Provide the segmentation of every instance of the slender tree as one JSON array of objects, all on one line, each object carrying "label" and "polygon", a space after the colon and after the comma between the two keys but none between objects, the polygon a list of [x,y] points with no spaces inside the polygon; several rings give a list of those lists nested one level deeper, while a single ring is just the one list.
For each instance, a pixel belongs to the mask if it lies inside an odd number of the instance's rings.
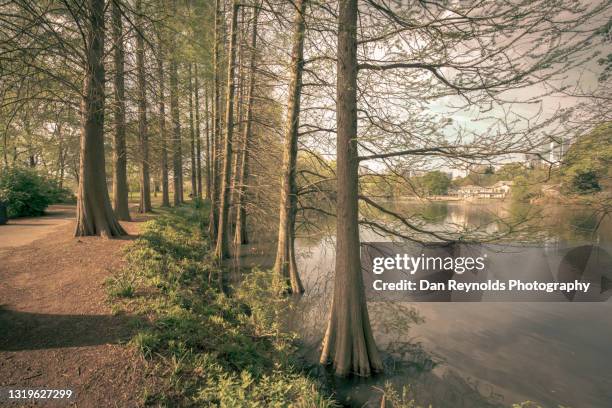
[{"label": "slender tree", "polygon": [[327,364],[331,358],[336,375],[342,376],[353,374],[361,376],[368,376],[372,373],[382,371],[383,365],[375,343],[369,319],[360,262],[360,252],[358,206],[358,175],[357,126],[357,0],[340,0],[338,22],[336,103],[337,137],[337,195],[336,256],[334,289],[331,313],[322,348],[321,363]]},{"label": "slender tree", "polygon": [[205,96],[204,94],[205,102],[205,133],[206,137],[205,142],[206,157],[205,164],[206,186],[206,198],[210,200],[211,198],[211,179],[212,175],[211,170],[212,148],[210,126],[209,97],[209,87],[205,85]]},{"label": "slender tree", "polygon": [[198,68],[198,64],[194,62],[194,82],[195,80],[194,89],[195,108],[196,150],[196,167],[197,189],[197,198],[200,199],[202,198],[202,171],[201,154],[202,156],[201,147],[201,125],[200,110],[199,87]]},{"label": "slender tree", "polygon": [[291,293],[300,293],[304,291],[297,269],[294,247],[295,229],[295,220],[297,200],[296,166],[297,158],[300,104],[302,84],[302,77],[304,62],[304,46],[305,24],[304,14],[307,0],[296,0],[295,5],[294,30],[292,43],[291,72],[291,78],[289,86],[288,109],[283,151],[283,161],[281,185],[279,216],[278,242],[274,270],[286,280]]},{"label": "slender tree", "polygon": [[169,194],[168,159],[167,142],[166,116],[165,107],[165,94],[164,59],[161,29],[158,35],[158,53],[157,60],[159,89],[158,102],[159,118],[159,124],[161,143],[161,162],[162,184],[162,207],[170,207]]},{"label": "slender tree", "polygon": [[247,244],[248,242],[245,205],[247,192],[249,165],[249,154],[251,147],[254,92],[256,77],[257,42],[258,20],[260,10],[257,5],[253,12],[253,23],[250,42],[250,57],[248,86],[246,100],[247,104],[246,109],[245,122],[243,130],[243,146],[241,152],[241,156],[240,167],[238,171],[238,178],[236,200],[236,219],[234,235],[234,245]]},{"label": "slender tree", "polygon": [[236,65],[237,28],[237,17],[239,8],[239,4],[237,0],[233,0],[232,5],[230,34],[229,55],[227,79],[225,122],[225,133],[223,151],[223,165],[220,189],[219,204],[219,217],[217,229],[217,236],[215,254],[218,259],[229,257],[229,246],[228,229],[231,174],[232,152],[232,147],[234,120],[233,108],[234,106],[234,89]]},{"label": "slender tree", "polygon": [[118,2],[112,1],[112,31],[114,47],[114,67],[115,71],[114,78],[114,118],[113,171],[113,201],[115,214],[119,220],[130,221],[128,202],[127,161],[125,130],[125,104],[124,61],[125,57],[121,10]]},{"label": "slender tree", "polygon": [[193,199],[198,197],[197,179],[196,158],[196,142],[195,138],[194,115],[194,102],[193,95],[194,91],[193,86],[193,74],[192,63],[188,63],[188,89],[189,95],[188,99],[189,105],[189,119],[190,141],[190,150],[191,172],[191,192]]},{"label": "slender tree", "polygon": [[218,199],[219,201],[219,168],[218,164],[219,160],[219,141],[221,137],[221,99],[220,95],[221,89],[221,53],[223,38],[223,29],[221,7],[221,0],[215,0],[215,30],[213,50],[213,117],[212,121],[213,127],[213,133],[211,143],[210,169],[211,205],[209,224],[209,234],[211,240],[215,240],[217,236],[217,228],[219,216]]},{"label": "slender tree", "polygon": [[[183,203],[182,162],[181,133],[180,117],[178,95],[178,66],[176,45],[177,47],[176,34],[173,34],[172,42],[173,48],[170,54],[170,105],[173,134],[172,147],[173,145],[173,176],[174,194],[173,201],[175,206]],[[176,0],[172,0],[172,9],[176,15]]]},{"label": "slender tree", "polygon": [[142,16],[142,0],[136,1],[136,13],[135,24],[138,29],[136,35],[136,60],[138,91],[138,133],[140,148],[140,193],[139,212],[143,213],[152,211],[151,204],[150,177],[149,170],[149,150],[147,120],[146,82],[145,73],[145,55]]},{"label": "slender tree", "polygon": [[84,88],[82,93],[81,114],[82,129],[81,138],[79,176],[79,184],[77,196],[77,211],[76,236],[99,235],[108,237],[125,235],[125,231],[119,223],[112,209],[106,183],[104,148],[104,109],[105,95],[104,91],[105,73],[103,60],[104,52],[104,0],[88,0],[85,46]]}]

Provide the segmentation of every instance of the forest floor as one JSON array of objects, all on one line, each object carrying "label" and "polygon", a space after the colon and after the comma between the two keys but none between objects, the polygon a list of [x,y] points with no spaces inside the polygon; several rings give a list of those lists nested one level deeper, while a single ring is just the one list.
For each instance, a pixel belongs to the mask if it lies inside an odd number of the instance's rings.
[{"label": "forest floor", "polygon": [[74,206],[53,206],[49,216],[11,221],[10,225],[0,227],[0,387],[63,389],[72,389],[75,395],[71,401],[78,406],[114,406],[125,407],[141,405],[142,390],[150,379],[146,377],[146,361],[124,342],[131,337],[135,324],[135,318],[128,315],[113,315],[103,282],[123,264],[122,248],[136,237],[144,217],[134,217],[132,222],[121,222],[130,235],[121,239],[106,240],[96,237],[74,238]]}]

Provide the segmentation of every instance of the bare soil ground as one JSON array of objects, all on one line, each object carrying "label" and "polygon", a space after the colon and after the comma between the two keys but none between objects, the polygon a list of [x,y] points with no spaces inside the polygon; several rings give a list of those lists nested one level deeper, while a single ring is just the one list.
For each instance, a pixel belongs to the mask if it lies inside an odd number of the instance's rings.
[{"label": "bare soil ground", "polygon": [[[121,222],[131,236],[120,239],[106,240],[97,237],[73,238],[73,209],[63,209],[64,222],[32,230],[31,226],[21,226],[32,232],[36,239],[25,238],[20,229],[15,241],[19,246],[7,245],[0,247],[0,386],[18,389],[31,388],[72,389],[76,395],[71,401],[61,404],[88,407],[128,407],[142,405],[142,391],[152,379],[148,378],[145,360],[124,344],[134,330],[135,319],[130,316],[113,315],[106,300],[107,296],[103,285],[105,279],[122,264],[122,247],[135,238],[141,218],[131,222]],[[9,230],[0,229],[0,242],[10,242]],[[49,402],[26,402],[25,406],[49,406]],[[42,217],[33,223],[51,224]],[[0,400],[0,407],[8,404]]]},{"label": "bare soil ground", "polygon": [[8,224],[0,226],[0,249],[25,245],[39,239],[55,229],[55,227],[68,224],[75,218],[75,207],[70,205],[54,205],[49,207],[44,217],[29,217],[13,219],[9,220]]}]

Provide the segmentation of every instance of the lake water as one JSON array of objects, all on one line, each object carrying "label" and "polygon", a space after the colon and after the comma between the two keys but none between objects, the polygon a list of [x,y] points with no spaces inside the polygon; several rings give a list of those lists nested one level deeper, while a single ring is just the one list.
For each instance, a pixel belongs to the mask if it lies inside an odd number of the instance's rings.
[{"label": "lake water", "polygon": [[[365,380],[334,380],[338,399],[351,406],[375,405],[380,398],[379,389],[389,380],[398,390],[409,384],[412,397],[421,403],[431,404],[435,407],[465,408],[509,406],[520,401],[533,400],[545,407],[559,406],[607,408],[612,407],[612,301],[601,303],[426,303],[368,302],[377,345],[384,352],[387,369],[385,375]],[[595,208],[547,206],[534,213],[528,208],[495,201],[481,203],[437,202],[426,205],[407,203],[396,204],[395,208],[418,222],[419,217],[428,229],[454,234],[466,229],[475,234],[498,234],[504,231],[510,221],[529,214],[519,239],[535,242],[550,251],[569,243],[592,243],[612,253],[612,222],[609,217],[602,220]],[[290,320],[293,326],[303,336],[306,356],[316,360],[327,317],[333,284],[334,250],[333,222],[329,222],[328,232],[297,239],[298,267],[306,289],[305,295],[296,301],[295,314]],[[392,239],[363,229],[361,233],[362,241],[383,241]]]}]

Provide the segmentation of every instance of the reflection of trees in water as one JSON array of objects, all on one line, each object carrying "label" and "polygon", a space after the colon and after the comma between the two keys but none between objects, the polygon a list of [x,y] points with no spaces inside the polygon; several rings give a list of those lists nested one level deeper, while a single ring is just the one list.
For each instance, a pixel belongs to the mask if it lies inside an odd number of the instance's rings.
[{"label": "reflection of trees in water", "polygon": [[410,400],[414,399],[418,406],[432,406],[438,408],[499,408],[509,404],[502,404],[503,397],[490,386],[468,377],[464,377],[455,371],[448,369],[421,370],[411,365],[399,363],[393,367],[387,368],[386,374],[382,376],[377,376],[367,379],[333,379],[333,386],[337,400],[346,406],[355,407],[381,407],[382,391],[386,386],[390,386],[395,390],[401,392],[405,386],[409,389],[408,395]]},{"label": "reflection of trees in water", "polygon": [[[416,306],[408,303],[388,302],[368,302],[373,331],[384,356],[385,374],[365,379],[356,378],[340,379],[333,376],[326,377],[335,392],[337,400],[349,406],[380,406],[381,393],[377,392],[389,381],[396,389],[401,390],[403,386],[410,386],[412,398],[422,404],[432,404],[436,407],[471,408],[481,407],[490,408],[502,407],[498,402],[501,397],[474,380],[465,377],[443,365],[438,366],[442,359],[433,355],[420,344],[410,333],[411,327],[426,322]],[[325,241],[320,247],[303,248],[300,252],[301,263],[300,267],[306,288],[306,292],[302,297],[294,298],[291,315],[287,319],[287,323],[291,329],[299,332],[303,347],[302,352],[307,360],[317,361],[320,343],[324,333],[321,323],[329,312],[330,294],[333,289],[330,258],[330,242]],[[317,257],[314,263],[317,267],[307,266],[311,256]],[[315,254],[319,250],[323,251],[327,255]]]},{"label": "reflection of trees in water", "polygon": [[544,218],[543,226],[549,238],[555,240],[572,242],[577,241],[600,242],[612,242],[612,220],[610,214],[600,214],[596,209],[583,206],[559,206],[557,207],[549,207]]},{"label": "reflection of trees in water", "polygon": [[421,207],[419,215],[424,221],[437,224],[441,223],[445,221],[448,215],[448,204],[445,202],[432,202]]},{"label": "reflection of trees in water", "polygon": [[[410,305],[390,302],[368,302],[374,334],[385,356],[385,375],[356,383],[350,380],[335,380],[334,388],[340,401],[352,400],[349,406],[362,406],[367,403],[377,406],[380,402],[380,395],[374,387],[381,389],[388,380],[400,392],[403,386],[410,386],[411,396],[419,403],[431,404],[436,407],[500,407],[516,401],[503,401],[498,389],[487,383],[467,378],[464,373],[448,366],[428,348],[424,349],[411,331],[414,326],[422,322],[418,308]],[[511,223],[525,222],[522,231],[509,240],[542,240],[549,237],[570,241],[589,237],[598,222],[591,209],[556,206],[540,206],[506,201],[491,203],[434,203],[428,204],[402,203],[397,205],[404,213],[413,216],[420,214],[429,219],[428,224],[440,229],[468,228],[472,230],[501,231]],[[335,245],[333,222],[324,222],[315,234],[300,238],[298,250],[298,262],[307,293],[294,303],[294,313],[287,318],[292,328],[300,333],[304,346],[303,352],[315,362],[318,358],[319,348],[324,328],[321,323],[327,317],[333,288],[333,272]],[[386,241],[392,238],[379,235],[364,226],[361,232],[362,241]],[[605,242],[612,242],[609,220],[599,225],[597,237]]]}]

